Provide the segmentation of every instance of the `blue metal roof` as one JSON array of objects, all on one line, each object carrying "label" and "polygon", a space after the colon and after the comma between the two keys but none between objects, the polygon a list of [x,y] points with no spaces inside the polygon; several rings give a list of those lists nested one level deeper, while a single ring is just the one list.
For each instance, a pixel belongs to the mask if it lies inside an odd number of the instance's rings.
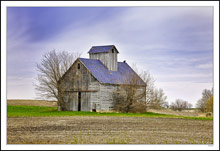
[{"label": "blue metal roof", "polygon": [[113,45],[108,45],[104,46],[92,46],[92,47],[89,51],[88,53],[97,53],[108,52],[114,47],[116,46]]},{"label": "blue metal roof", "polygon": [[[135,73],[133,70],[127,63],[123,62],[118,62],[118,71],[111,71],[107,69],[107,68],[100,60],[92,59],[79,58],[79,59],[87,68],[98,81],[102,83],[115,84],[128,84],[124,82],[126,81],[124,80],[128,77],[127,76],[132,74]],[[145,84],[141,78],[139,76],[140,80],[139,80],[140,85],[145,85]]]}]

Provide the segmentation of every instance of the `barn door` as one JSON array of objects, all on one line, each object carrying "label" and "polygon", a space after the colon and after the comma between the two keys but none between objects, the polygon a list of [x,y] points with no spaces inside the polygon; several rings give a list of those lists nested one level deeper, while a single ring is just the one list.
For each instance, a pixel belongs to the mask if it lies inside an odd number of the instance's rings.
[{"label": "barn door", "polygon": [[78,92],[78,111],[81,111],[81,92]]}]

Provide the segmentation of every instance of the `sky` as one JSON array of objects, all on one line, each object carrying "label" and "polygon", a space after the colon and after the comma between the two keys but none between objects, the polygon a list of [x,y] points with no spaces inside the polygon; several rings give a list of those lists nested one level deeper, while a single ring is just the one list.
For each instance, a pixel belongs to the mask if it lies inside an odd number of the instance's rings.
[{"label": "sky", "polygon": [[34,86],[37,77],[36,64],[40,62],[44,54],[51,50],[66,51],[74,53],[79,52],[82,58],[89,58],[88,51],[92,46],[103,45],[115,45],[119,51],[118,58],[120,62],[125,60],[129,65],[136,64],[139,70],[145,71],[149,71],[155,80],[155,88],[163,88],[169,104],[177,99],[182,99],[187,101],[195,106],[196,102],[201,98],[203,89],[211,89],[213,86],[213,7],[7,7],[7,14],[7,99],[35,99],[37,98]]}]

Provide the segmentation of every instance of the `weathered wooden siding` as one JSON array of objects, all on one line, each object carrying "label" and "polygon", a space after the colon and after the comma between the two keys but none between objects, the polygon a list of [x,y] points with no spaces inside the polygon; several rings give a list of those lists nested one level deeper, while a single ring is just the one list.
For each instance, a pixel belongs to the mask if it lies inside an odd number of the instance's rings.
[{"label": "weathered wooden siding", "polygon": [[[104,84],[100,84],[100,99],[99,97],[100,106],[99,110],[102,111],[112,111],[113,103],[113,94],[117,92],[118,92],[122,95],[126,95],[126,93],[123,87],[119,86],[120,85]],[[139,87],[137,90],[137,95],[142,94],[147,91],[146,90],[145,87]],[[145,96],[141,99],[144,101],[146,100],[146,96],[144,95]]]},{"label": "weathered wooden siding", "polygon": [[117,86],[116,85],[112,85],[102,84],[100,86],[100,110],[103,111],[110,111],[112,110],[113,102],[113,93],[117,90]]},{"label": "weathered wooden siding", "polygon": [[89,97],[90,101],[90,111],[93,109],[100,110],[100,104],[99,106],[100,102],[100,83],[97,81],[93,82],[89,85],[90,90],[91,89],[94,89],[98,91],[96,92],[90,93],[90,99]]},{"label": "weathered wooden siding", "polygon": [[111,49],[108,53],[91,53],[90,55],[90,59],[97,59],[101,61],[108,69],[113,71],[117,71],[117,53],[115,49],[113,49],[113,53]]},{"label": "weathered wooden siding", "polygon": [[[93,102],[97,102],[99,101],[97,96],[99,89],[99,82],[93,77],[82,63],[78,60],[77,60],[66,74],[62,80],[60,85],[63,86],[63,91],[65,92],[64,99],[66,103],[67,107],[68,110],[77,111],[78,111],[78,99],[79,91],[81,94],[81,111],[91,111]],[[80,64],[80,69],[78,69],[78,64]]]}]

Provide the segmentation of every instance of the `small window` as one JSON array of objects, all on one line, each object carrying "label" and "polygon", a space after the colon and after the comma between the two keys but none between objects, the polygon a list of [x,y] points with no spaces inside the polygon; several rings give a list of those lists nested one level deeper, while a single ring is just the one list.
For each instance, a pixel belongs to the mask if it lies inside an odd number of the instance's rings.
[{"label": "small window", "polygon": [[80,69],[80,63],[78,63],[78,69]]},{"label": "small window", "polygon": [[112,53],[114,53],[114,49],[112,49]]}]

